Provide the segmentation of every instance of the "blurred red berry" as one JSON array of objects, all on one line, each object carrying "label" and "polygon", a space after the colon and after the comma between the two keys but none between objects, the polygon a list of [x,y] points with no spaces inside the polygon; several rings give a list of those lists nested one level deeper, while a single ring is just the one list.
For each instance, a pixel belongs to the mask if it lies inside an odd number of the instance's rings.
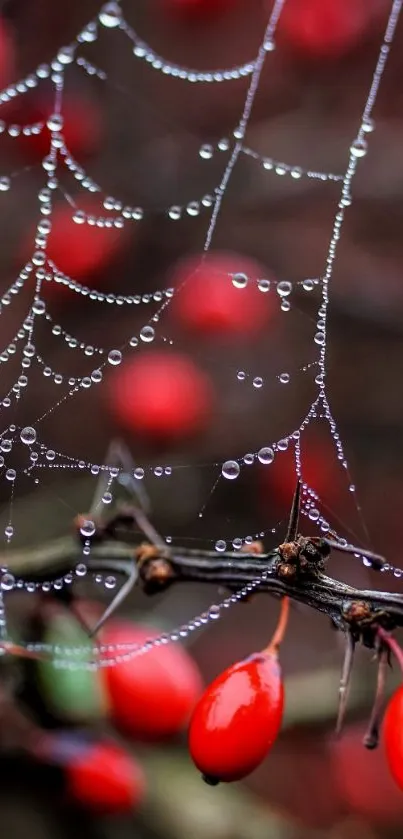
[{"label": "blurred red berry", "polygon": [[0,18],[0,90],[14,80],[15,74],[15,53],[14,44],[11,33],[6,22]]},{"label": "blurred red berry", "polygon": [[213,19],[217,18],[234,6],[234,0],[162,0],[164,8],[167,13],[172,13],[185,20],[194,20],[201,21],[206,20],[209,22]]},{"label": "blurred red berry", "polygon": [[73,799],[83,807],[97,814],[103,815],[122,814],[129,812],[138,806],[144,798],[146,790],[145,778],[142,768],[132,756],[116,743],[110,740],[90,741],[78,733],[55,732],[47,733],[37,740],[31,755],[38,760],[60,767],[63,771],[65,790],[70,799]]},{"label": "blurred red berry", "polygon": [[92,745],[85,750],[65,767],[68,794],[86,808],[105,814],[115,814],[128,812],[141,803],[145,793],[145,780],[141,767],[122,749],[115,744],[103,742]]},{"label": "blurred red berry", "polygon": [[281,726],[284,700],[283,684],[280,666],[276,656],[266,652],[252,654],[248,658],[229,667],[208,686],[195,708],[191,719],[189,733],[189,749],[193,761],[209,783],[238,781],[251,773],[264,759],[274,742]]},{"label": "blurred red berry", "polygon": [[[116,725],[128,736],[142,740],[160,740],[174,736],[185,727],[195,704],[202,690],[202,680],[196,664],[180,644],[168,643],[153,648],[144,654],[135,657],[128,661],[102,670],[110,701],[111,716]],[[109,645],[125,644],[142,645],[148,640],[158,637],[158,633],[154,630],[127,622],[111,621],[102,633],[102,643]]]},{"label": "blurred red berry", "polygon": [[[54,262],[58,269],[70,277],[86,285],[91,285],[91,278],[94,273],[105,267],[114,257],[127,240],[127,229],[102,228],[84,223],[77,223],[73,221],[74,210],[68,203],[59,203],[54,206],[51,220],[52,224],[51,231],[48,237],[47,250],[47,257]],[[79,209],[83,210],[90,215],[101,216],[105,215],[99,202],[92,199],[79,200]],[[66,291],[64,284],[44,282],[43,288],[46,293],[55,295],[63,293],[72,296],[72,292]],[[34,231],[31,230],[29,236],[24,244],[23,257],[25,261],[29,259],[34,251]]]},{"label": "blurred red berry", "polygon": [[132,359],[115,372],[111,380],[108,404],[120,425],[135,434],[140,434],[153,441],[179,441],[183,436],[197,432],[203,429],[210,418],[213,399],[213,388],[209,377],[186,356],[176,353],[154,351]]},{"label": "blurred red berry", "polygon": [[[202,335],[250,337],[259,332],[269,321],[273,313],[273,299],[271,295],[262,293],[257,286],[257,280],[267,277],[267,272],[253,260],[230,253],[215,252],[207,255],[203,264],[200,257],[187,258],[178,265],[172,278],[173,284],[178,290],[172,301],[172,313],[184,327]],[[233,282],[233,275],[238,275],[238,287]],[[244,288],[239,286],[244,282]]]},{"label": "blurred red berry", "polygon": [[281,13],[277,31],[279,38],[292,47],[303,53],[322,58],[328,56],[341,55],[356,46],[367,34],[372,25],[374,19],[385,10],[384,0],[287,0]]},{"label": "blurred red berry", "polygon": [[[340,470],[340,465],[331,442],[322,437],[315,437],[302,451],[301,461],[302,465],[302,480],[329,504],[340,498],[342,489],[346,487],[344,470]],[[260,484],[262,491],[262,502],[266,510],[268,501],[272,503],[273,499],[280,506],[289,505],[295,489],[296,479],[294,451],[290,449],[285,452],[277,452],[272,463],[260,468]]]},{"label": "blurred red berry", "polygon": [[400,788],[403,790],[403,685],[397,689],[388,703],[384,719],[383,733],[387,760],[392,776]]},{"label": "blurred red berry", "polygon": [[[63,126],[62,131],[67,148],[72,157],[77,157],[79,162],[82,157],[93,153],[99,148],[103,135],[101,115],[93,100],[77,94],[66,94],[63,98],[62,106]],[[36,123],[45,123],[39,134],[26,135],[21,133],[15,142],[25,157],[34,160],[38,160],[49,154],[51,134],[46,125],[48,119],[54,111],[54,99],[50,95],[46,97],[39,94],[28,99],[21,96],[7,105],[4,112],[8,121],[22,125],[32,125]]]},{"label": "blurred red berry", "polygon": [[[341,738],[331,744],[333,783],[341,796],[348,811],[364,818],[367,822],[385,825],[401,823],[402,810],[402,795],[392,780],[386,752],[386,743],[381,740],[377,749],[370,751],[364,748],[362,742],[365,732],[365,725],[356,724],[346,728]],[[395,737],[392,718],[392,752]]]}]

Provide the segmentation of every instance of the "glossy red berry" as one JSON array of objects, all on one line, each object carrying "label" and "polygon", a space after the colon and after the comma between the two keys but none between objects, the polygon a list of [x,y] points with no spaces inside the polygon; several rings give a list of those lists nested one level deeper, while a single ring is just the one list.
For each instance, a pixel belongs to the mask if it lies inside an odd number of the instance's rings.
[{"label": "glossy red berry", "polygon": [[[202,680],[196,664],[187,652],[179,644],[169,643],[153,648],[148,652],[128,661],[102,670],[110,702],[110,710],[113,721],[123,732],[133,738],[145,740],[159,740],[174,736],[187,725],[190,715],[202,690]],[[111,621],[102,633],[102,642],[109,645],[124,644],[142,645],[148,640],[158,637],[158,633],[146,627],[124,622]]]},{"label": "glossy red berry", "polygon": [[384,718],[383,731],[386,754],[391,774],[400,788],[403,789],[403,685],[397,689],[388,703]]},{"label": "glossy red berry", "polygon": [[133,358],[111,375],[108,408],[115,416],[119,424],[134,434],[159,442],[174,442],[182,439],[184,435],[191,435],[204,429],[210,417],[213,400],[213,387],[209,377],[186,356],[178,353],[154,351]]},{"label": "glossy red berry", "polygon": [[281,727],[284,699],[283,685],[280,666],[277,657],[267,652],[256,653],[226,669],[205,691],[193,712],[189,732],[189,748],[192,759],[207,781],[211,783],[236,781],[245,777],[261,763],[271,748]]},{"label": "glossy red berry", "polygon": [[[257,279],[267,278],[267,271],[251,259],[233,253],[213,252],[206,256],[202,265],[200,257],[187,258],[178,265],[171,280],[178,290],[172,301],[172,314],[183,327],[204,336],[218,336],[251,337],[267,324],[273,314],[273,297],[258,290]],[[236,287],[233,282],[234,275],[246,278],[246,285]]]}]

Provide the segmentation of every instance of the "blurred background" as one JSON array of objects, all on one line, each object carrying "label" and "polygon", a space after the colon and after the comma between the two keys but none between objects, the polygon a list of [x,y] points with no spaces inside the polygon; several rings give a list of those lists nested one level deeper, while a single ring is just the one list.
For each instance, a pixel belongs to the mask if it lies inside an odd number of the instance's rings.
[{"label": "blurred background", "polygon": [[[6,395],[21,373],[21,343],[9,351],[33,300],[32,276],[15,298],[7,290],[35,249],[39,194],[46,184],[41,160],[49,151],[50,134],[46,127],[26,133],[22,126],[42,125],[53,112],[52,84],[46,78],[23,95],[1,103],[0,170],[2,346],[3,425],[38,426],[43,463],[104,463],[110,440],[120,437],[130,450],[150,500],[153,521],[163,535],[191,548],[262,535],[267,549],[282,540],[295,479],[291,447],[268,464],[252,457],[235,481],[220,479],[222,463],[269,446],[298,428],[316,395],[318,345],[314,343],[320,288],[340,186],[335,178],[346,170],[349,147],[357,132],[390,8],[389,0],[288,0],[276,37],[277,49],[267,55],[244,146],[226,192],[209,255],[201,272],[196,270],[208,228],[213,198],[227,164],[251,75],[220,83],[194,83],[159,72],[141,59],[143,42],[166,61],[201,73],[247,64],[257,53],[272,5],[266,0],[122,0],[125,20],[138,35],[136,56],[132,40],[116,28],[101,27],[98,40],[80,46],[79,54],[93,65],[67,65],[62,108],[69,166],[60,166],[58,188],[54,190],[48,254],[66,276],[103,293],[136,298],[132,305],[93,301],[57,282],[42,283],[48,315],[35,328],[35,361],[8,408]],[[4,659],[0,709],[1,821],[5,836],[122,838],[133,836],[167,839],[356,838],[400,837],[403,823],[403,795],[389,777],[382,748],[370,754],[361,745],[373,697],[377,671],[369,651],[358,652],[345,735],[336,743],[333,734],[343,644],[325,618],[296,606],[282,654],[287,697],[284,731],[266,762],[241,785],[208,788],[187,756],[185,732],[152,746],[113,720],[94,677],[73,675],[55,691],[55,680],[31,662]],[[341,466],[327,421],[317,416],[302,437],[303,476],[321,498],[320,512],[341,535],[383,553],[393,565],[401,566],[402,418],[399,378],[402,367],[402,190],[403,179],[401,95],[403,24],[399,25],[374,112],[375,130],[357,173],[336,260],[329,307],[327,392],[352,474]],[[89,509],[97,478],[78,468],[31,468],[26,446],[16,441],[11,453],[2,446],[6,468],[16,468],[12,513],[13,539],[3,549],[34,546],[69,531],[75,514]],[[48,0],[2,0],[0,27],[0,87],[5,88],[54,58],[101,9],[97,0],[74,0],[60,5]],[[277,605],[259,594],[185,644],[206,683],[233,661],[266,644],[276,621]],[[110,737],[145,773],[134,807],[108,813],[66,784],[75,754]],[[5,599],[14,637],[26,640],[80,638],[81,627],[65,603],[50,596],[13,592]],[[226,595],[211,586],[185,586],[150,600],[137,592],[121,611],[136,624],[165,631],[186,621]],[[354,558],[332,558],[330,573],[357,586],[402,590],[399,576],[373,574]],[[124,346],[123,361],[105,365],[102,383],[64,399],[76,377],[91,376],[111,350]],[[120,212],[129,206],[131,223],[108,229],[72,222],[74,210],[101,217]],[[108,602],[106,586],[85,580],[77,593],[86,600]],[[22,746],[31,730],[51,733],[49,745],[26,755]],[[10,480],[0,482],[3,527],[10,526]],[[304,532],[317,532],[313,518],[303,522]],[[161,306],[183,282],[184,286],[160,314]],[[108,777],[109,753],[98,759]],[[398,682],[398,674],[390,672],[389,690]],[[146,324],[156,332],[139,334]]]}]

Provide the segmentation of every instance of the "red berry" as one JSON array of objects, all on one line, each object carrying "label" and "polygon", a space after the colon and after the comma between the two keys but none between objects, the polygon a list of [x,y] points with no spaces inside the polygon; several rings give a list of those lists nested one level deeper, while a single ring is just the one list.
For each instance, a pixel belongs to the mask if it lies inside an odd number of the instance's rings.
[{"label": "red berry", "polygon": [[90,747],[66,767],[67,792],[76,800],[89,809],[104,813],[122,813],[130,811],[142,801],[145,791],[145,780],[141,767],[122,749],[111,743],[99,743]]},{"label": "red berry", "polygon": [[264,759],[274,742],[281,726],[284,700],[283,685],[280,666],[276,656],[264,652],[255,654],[225,670],[205,691],[193,712],[189,733],[189,748],[193,761],[209,783],[221,781],[229,782],[242,779],[255,769]]},{"label": "red berry", "polygon": [[278,35],[287,43],[306,54],[310,54],[320,57],[331,55],[340,55],[354,47],[367,33],[375,17],[386,8],[383,0],[288,0],[281,13],[278,26]]},{"label": "red berry", "polygon": [[111,376],[111,382],[108,406],[120,424],[134,434],[141,434],[149,439],[163,442],[180,440],[186,435],[201,431],[210,417],[213,398],[213,390],[210,378],[187,357],[178,353],[154,351],[137,357],[129,361]]},{"label": "red berry", "polygon": [[360,815],[366,822],[385,825],[401,823],[402,801],[400,791],[393,781],[388,767],[385,752],[384,743],[380,743],[378,748],[370,752],[362,746],[362,741],[367,728],[361,724],[355,724],[346,728],[343,732],[343,736],[337,741],[332,741],[331,746],[333,781],[334,788],[338,790],[349,812]]},{"label": "red berry", "polygon": [[[230,253],[215,252],[207,255],[202,265],[200,257],[195,257],[182,261],[174,273],[173,282],[178,291],[172,302],[172,313],[183,326],[202,335],[217,335],[252,336],[266,325],[272,314],[273,309],[272,297],[259,291],[256,280],[267,277],[267,272],[253,260]],[[233,285],[232,278],[236,274],[245,275],[248,279],[245,287],[238,288]]]},{"label": "red berry", "polygon": [[64,773],[66,793],[85,808],[100,814],[120,814],[128,812],[140,804],[144,797],[146,785],[142,768],[125,750],[112,741],[89,742],[74,734],[59,733],[45,734],[37,743],[33,755],[38,759],[62,767]]},{"label": "red berry", "polygon": [[14,44],[9,30],[7,24],[4,20],[0,19],[0,89],[2,89],[11,82],[15,73],[15,55]]},{"label": "red berry", "polygon": [[[62,110],[63,122],[62,132],[68,150],[73,157],[81,158],[96,151],[100,144],[102,137],[102,126],[100,113],[93,100],[77,94],[63,96]],[[25,157],[34,160],[42,159],[45,155],[49,154],[51,134],[45,123],[55,108],[53,98],[38,94],[27,101],[25,97],[21,97],[6,106],[5,113],[9,122],[26,125],[31,125],[41,122],[45,124],[40,133],[27,136],[22,133],[15,141]]]},{"label": "red berry", "polygon": [[385,713],[383,730],[386,754],[391,774],[400,788],[403,789],[403,684],[395,692],[389,702]]},{"label": "red berry", "polygon": [[[109,228],[102,228],[85,224],[78,224],[73,221],[73,208],[67,203],[55,204],[52,216],[52,224],[51,231],[48,237],[47,255],[62,272],[86,285],[91,284],[91,275],[107,265],[121,247],[127,237],[125,229]],[[79,207],[88,214],[103,215],[99,202],[87,198],[79,201]],[[46,294],[52,293],[59,294],[63,291],[73,298],[73,293],[66,290],[65,285],[45,282],[43,286]],[[24,245],[23,253],[26,260],[30,258],[34,250],[34,232],[31,231],[28,239]]]},{"label": "red berry", "polygon": [[[171,643],[153,648],[148,652],[133,658],[129,661],[104,669],[103,673],[107,690],[109,695],[112,719],[130,737],[145,740],[156,740],[168,738],[175,735],[185,727],[202,689],[201,676],[195,663],[182,646]],[[158,637],[158,633],[145,627],[122,622],[111,621],[102,634],[102,643],[110,645],[123,644],[143,645],[147,640]]]},{"label": "red berry", "polygon": [[234,0],[163,0],[167,12],[171,12],[176,14],[184,19],[196,19],[199,21],[205,18],[209,21],[214,18],[221,16],[228,9],[234,4]]}]

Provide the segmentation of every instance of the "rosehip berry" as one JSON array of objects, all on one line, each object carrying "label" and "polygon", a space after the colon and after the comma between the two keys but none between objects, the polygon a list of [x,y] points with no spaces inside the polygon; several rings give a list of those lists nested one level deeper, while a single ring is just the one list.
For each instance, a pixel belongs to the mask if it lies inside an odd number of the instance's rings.
[{"label": "rosehip berry", "polygon": [[173,12],[185,19],[196,19],[201,22],[204,18],[209,21],[213,18],[218,17],[233,5],[233,0],[164,0],[164,5],[167,11]]},{"label": "rosehip berry", "polygon": [[[202,690],[202,679],[195,663],[182,646],[171,643],[152,648],[144,654],[137,656],[126,662],[102,670],[110,702],[110,710],[113,721],[122,731],[131,737],[143,740],[157,740],[172,737],[185,727],[196,702]],[[158,637],[158,633],[143,626],[136,626],[130,623],[111,621],[102,633],[102,643],[108,645],[125,644],[142,645],[148,640]]]},{"label": "rosehip berry", "polygon": [[126,751],[112,741],[89,742],[74,735],[50,734],[43,737],[38,743],[35,756],[39,759],[61,767],[64,773],[65,787],[68,796],[84,807],[99,814],[120,814],[127,813],[140,804],[144,797],[146,785],[142,768]]},{"label": "rosehip berry", "polygon": [[286,630],[289,612],[289,597],[283,597],[278,622],[270,644],[263,650],[229,667],[205,690],[192,715],[189,731],[189,749],[194,762],[203,774],[204,780],[211,784],[235,781],[244,778],[262,762],[273,744],[281,726],[284,702],[284,689],[278,657],[278,651]]},{"label": "rosehip berry", "polygon": [[209,783],[228,782],[242,779],[255,769],[264,759],[274,742],[280,729],[283,711],[284,697],[280,666],[276,656],[266,652],[261,652],[231,666],[213,681],[197,704],[191,719],[189,734],[189,748],[193,761]]},{"label": "rosehip berry", "polygon": [[108,406],[120,424],[133,433],[140,434],[152,441],[165,442],[180,440],[186,435],[199,432],[204,428],[210,416],[213,399],[213,388],[209,377],[188,358],[178,353],[155,352],[139,356],[128,362],[111,376],[110,395]]},{"label": "rosehip berry", "polygon": [[285,5],[279,20],[278,29],[278,36],[293,47],[305,53],[320,57],[331,55],[339,55],[351,49],[368,31],[374,18],[385,9],[383,0],[290,0]]},{"label": "rosehip berry", "polygon": [[[126,240],[126,230],[114,228],[101,228],[84,223],[79,225],[73,221],[73,209],[66,203],[60,203],[54,207],[52,218],[52,225],[47,244],[47,255],[63,273],[86,284],[91,284],[91,275],[105,267],[110,260],[115,256]],[[80,201],[80,208],[90,215],[102,215],[102,210],[99,203],[90,199]],[[72,291],[66,291],[65,285],[45,282],[43,286],[45,292],[57,294],[64,293],[73,299]],[[23,256],[26,260],[31,257],[34,247],[34,234],[31,230],[28,240],[24,243]]]},{"label": "rosehip berry", "polygon": [[15,72],[15,49],[11,33],[6,22],[0,18],[0,89],[2,89],[11,82]]},{"label": "rosehip berry", "polygon": [[[63,123],[62,133],[67,149],[72,156],[81,159],[83,155],[88,155],[95,152],[101,143],[102,133],[101,115],[93,100],[77,94],[70,94],[63,97],[62,115]],[[13,101],[6,106],[5,113],[9,122],[26,125],[32,125],[36,123],[45,123],[40,133],[27,135],[21,133],[15,142],[23,155],[32,160],[42,159],[45,155],[49,154],[51,134],[46,124],[48,119],[54,111],[54,103],[51,97],[46,98],[37,94],[26,101],[26,96]]]},{"label": "rosehip berry", "polygon": [[[242,336],[251,337],[266,325],[273,312],[273,300],[270,294],[264,294],[258,289],[257,282],[259,278],[267,277],[267,272],[253,260],[231,253],[216,252],[207,255],[202,264],[200,257],[183,260],[174,272],[173,284],[179,289],[172,302],[172,313],[183,326],[202,335],[229,336]],[[238,276],[238,288],[232,281]]]},{"label": "rosehip berry", "polygon": [[386,755],[391,773],[395,781],[402,790],[403,788],[403,684],[395,692],[389,702],[385,714],[383,728]]}]

